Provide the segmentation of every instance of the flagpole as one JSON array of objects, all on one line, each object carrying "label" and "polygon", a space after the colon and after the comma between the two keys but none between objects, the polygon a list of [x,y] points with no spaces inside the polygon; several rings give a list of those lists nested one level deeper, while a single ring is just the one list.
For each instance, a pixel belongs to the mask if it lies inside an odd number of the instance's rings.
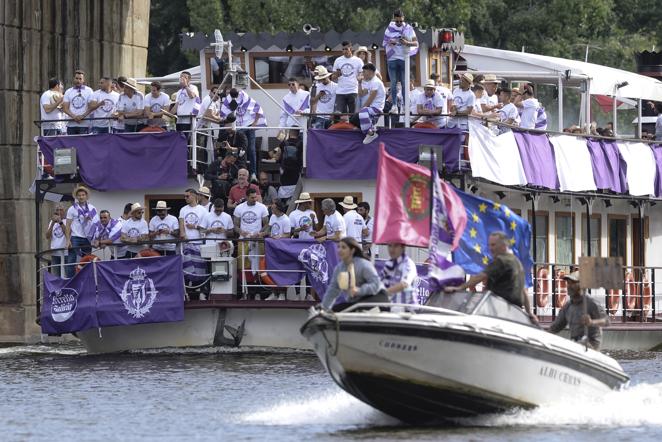
[{"label": "flagpole", "polygon": [[431,160],[430,167],[430,174],[431,180],[430,178],[429,193],[429,212],[430,236],[432,231],[432,219],[434,195],[434,187],[435,181],[437,177],[433,176],[433,171],[437,169],[432,165],[436,165],[436,161],[434,149],[433,147],[429,147],[430,151],[430,156]]}]

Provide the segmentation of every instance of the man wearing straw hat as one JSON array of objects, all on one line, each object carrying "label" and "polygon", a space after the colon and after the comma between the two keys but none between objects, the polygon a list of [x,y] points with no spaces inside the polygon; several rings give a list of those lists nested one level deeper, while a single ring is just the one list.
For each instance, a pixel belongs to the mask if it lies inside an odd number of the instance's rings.
[{"label": "man wearing straw hat", "polygon": [[447,103],[437,91],[435,81],[431,79],[425,82],[424,87],[424,93],[416,96],[415,101],[417,114],[423,116],[419,119],[421,123],[426,123],[437,128],[445,126],[445,117],[440,117],[442,113],[446,114],[448,112]]},{"label": "man wearing straw hat", "polygon": [[[179,224],[178,220],[175,216],[168,214],[169,207],[165,201],[158,201],[154,208],[156,215],[149,221],[149,238],[153,240],[176,240],[179,235]],[[176,243],[166,243],[164,244],[154,244],[153,248],[165,256],[176,254]]]},{"label": "man wearing straw hat", "polygon": [[324,66],[320,65],[315,68],[316,93],[311,100],[311,106],[314,110],[312,111],[317,114],[312,121],[312,127],[316,129],[327,129],[331,124],[331,117],[334,111],[337,84],[330,79],[332,73],[328,72]]},{"label": "man wearing straw hat", "polygon": [[201,186],[197,191],[198,197],[198,204],[204,208],[207,212],[211,212],[212,208],[212,203],[210,202],[211,194],[209,188],[205,186]]},{"label": "man wearing straw hat", "polygon": [[295,204],[297,204],[297,208],[293,211],[289,215],[293,233],[300,239],[315,239],[312,235],[314,231],[316,223],[316,215],[312,208],[313,201],[308,192],[302,192],[297,200],[295,200]]},{"label": "man wearing straw hat", "polygon": [[367,230],[364,218],[355,210],[358,206],[355,204],[352,196],[349,195],[344,197],[343,201],[339,204],[343,209],[344,213],[343,218],[346,228],[346,236],[354,238],[361,245],[363,235]]},{"label": "man wearing straw hat", "polygon": [[144,115],[144,98],[142,93],[138,89],[137,81],[131,77],[126,80],[121,82],[124,92],[120,96],[117,105],[118,120],[124,123],[124,131],[129,133],[138,132],[144,125],[144,120],[139,119]]},{"label": "man wearing straw hat", "polygon": [[132,205],[129,215],[131,217],[123,223],[121,231],[121,241],[126,244],[130,244],[127,247],[127,255],[130,259],[136,257],[140,251],[144,248],[144,245],[137,245],[136,242],[146,241],[149,237],[149,228],[147,223],[143,218],[145,209],[137,202]]},{"label": "man wearing straw hat", "polygon": [[480,100],[480,105],[483,113],[487,113],[495,111],[502,108],[503,104],[499,103],[499,98],[496,92],[499,82],[494,74],[486,74],[483,79],[482,82],[485,92]]},{"label": "man wearing straw hat", "polygon": [[74,264],[78,262],[82,256],[91,253],[91,239],[94,232],[95,224],[99,221],[99,217],[96,208],[88,202],[89,196],[89,189],[83,185],[79,185],[73,190],[74,204],[66,211],[66,236],[68,239],[67,245],[70,249],[66,259],[66,271],[67,277],[73,277],[74,273]]},{"label": "man wearing straw hat", "polygon": [[468,117],[472,112],[475,102],[475,96],[471,89],[474,79],[472,73],[463,73],[460,78],[460,86],[453,91],[453,100],[452,111],[455,116],[450,123],[450,127],[457,127],[464,131],[468,131]]}]

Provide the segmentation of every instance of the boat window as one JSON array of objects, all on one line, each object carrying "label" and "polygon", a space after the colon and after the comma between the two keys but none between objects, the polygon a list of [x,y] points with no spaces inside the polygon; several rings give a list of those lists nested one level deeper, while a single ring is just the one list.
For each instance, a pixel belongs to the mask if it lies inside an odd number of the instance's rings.
[{"label": "boat window", "polygon": [[582,231],[582,256],[601,256],[601,248],[600,244],[601,232],[601,216],[598,214],[593,214],[590,219],[591,253],[588,253],[588,235],[587,230],[586,215],[582,215],[582,223],[581,227]]},{"label": "boat window", "polygon": [[574,264],[574,231],[573,226],[574,216],[568,213],[557,213],[555,218],[556,222],[556,257],[555,262],[559,264],[570,265]]},{"label": "boat window", "polygon": [[627,262],[626,240],[627,236],[627,220],[623,217],[609,216],[608,223],[608,236],[609,257],[621,257],[623,260],[623,264]]},{"label": "boat window", "polygon": [[[549,217],[547,212],[536,211],[535,221],[536,233],[535,237],[536,251],[535,262],[540,263],[545,263],[549,261],[548,249],[549,239],[548,241],[549,225]],[[529,211],[529,221],[533,222],[533,215],[532,211]],[[531,252],[533,256],[533,243],[532,241]]]},{"label": "boat window", "polygon": [[285,87],[289,78],[295,78],[300,82],[310,85],[315,67],[320,65],[326,67],[330,72],[336,58],[343,54],[340,52],[295,52],[288,54],[283,52],[267,54],[251,54],[251,65],[253,78],[260,84],[264,86],[279,87]]},{"label": "boat window", "polygon": [[443,308],[469,314],[473,312],[473,311],[480,302],[484,295],[483,293],[465,292],[459,292],[449,293],[439,292],[431,294],[426,303],[427,306]]},{"label": "boat window", "polygon": [[473,313],[476,315],[487,316],[516,322],[529,325],[531,323],[529,318],[521,308],[492,293],[488,293]]},{"label": "boat window", "polygon": [[[225,52],[221,58],[216,57],[214,51],[205,51],[205,66],[207,82],[211,85],[219,85],[224,79],[229,67],[227,61],[227,56]],[[241,52],[233,52],[233,63],[238,70],[245,71],[244,60],[244,54]],[[231,84],[230,78],[223,84]]]}]

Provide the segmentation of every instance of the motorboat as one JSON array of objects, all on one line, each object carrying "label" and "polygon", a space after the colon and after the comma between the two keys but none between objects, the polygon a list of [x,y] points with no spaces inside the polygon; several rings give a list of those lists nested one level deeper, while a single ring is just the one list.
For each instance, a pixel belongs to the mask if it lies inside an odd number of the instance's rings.
[{"label": "motorboat", "polygon": [[301,329],[334,381],[348,393],[387,414],[406,422],[423,423],[448,420],[504,411],[515,408],[530,408],[565,399],[574,400],[579,396],[595,397],[626,387],[629,377],[614,359],[586,346],[546,332],[532,323],[523,311],[490,292],[478,293],[459,292],[451,294],[433,294],[426,305],[362,303],[354,305],[340,312],[315,310]]}]

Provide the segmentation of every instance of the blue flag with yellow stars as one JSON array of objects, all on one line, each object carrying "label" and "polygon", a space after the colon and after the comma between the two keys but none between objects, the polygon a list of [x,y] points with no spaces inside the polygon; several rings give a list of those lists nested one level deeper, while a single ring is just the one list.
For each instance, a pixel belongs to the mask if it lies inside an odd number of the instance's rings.
[{"label": "blue flag with yellow stars", "polygon": [[531,229],[529,223],[513,212],[505,205],[457,190],[456,191],[464,205],[467,215],[467,224],[462,236],[459,247],[453,252],[453,261],[460,266],[469,274],[475,275],[481,272],[492,259],[488,246],[488,237],[492,232],[501,231],[505,233],[509,242],[509,246],[522,263],[526,277],[526,283],[529,288],[532,284],[531,268],[534,264],[530,253],[531,237]]}]

